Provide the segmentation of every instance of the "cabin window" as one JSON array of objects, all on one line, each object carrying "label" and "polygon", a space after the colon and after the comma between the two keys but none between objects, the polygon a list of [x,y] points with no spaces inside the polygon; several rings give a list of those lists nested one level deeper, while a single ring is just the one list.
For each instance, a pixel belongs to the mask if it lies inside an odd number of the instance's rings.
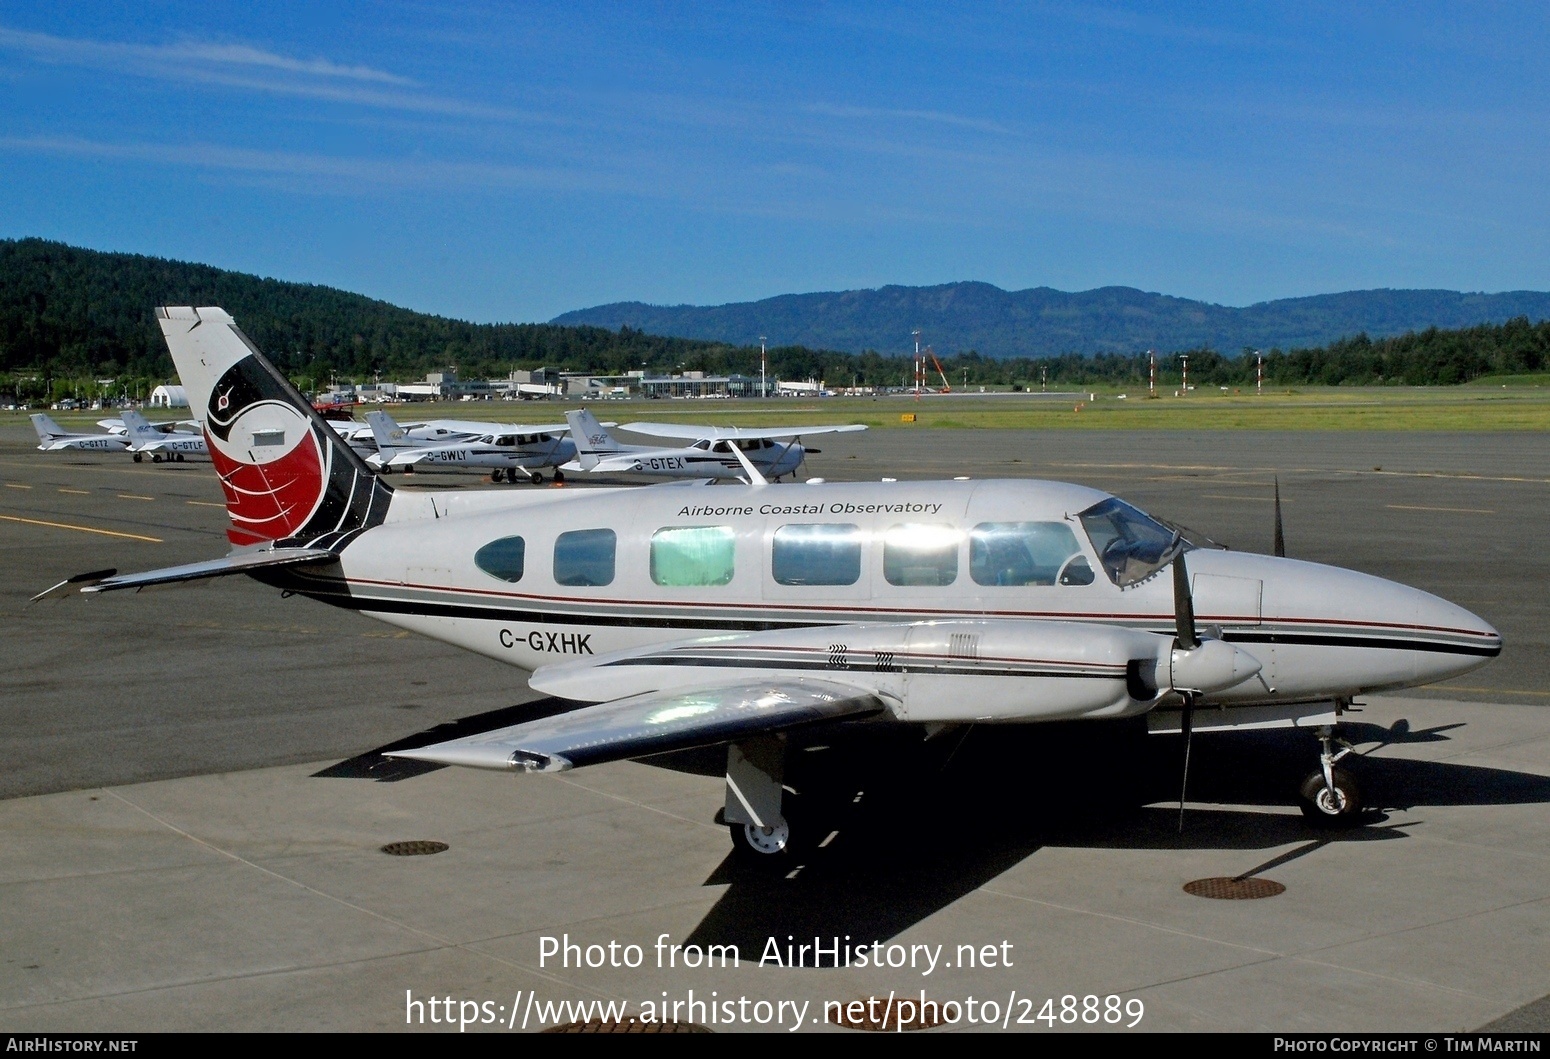
[{"label": "cabin window", "polygon": [[970,532],[970,563],[972,580],[982,586],[1087,585],[1094,581],[1092,568],[1083,555],[1074,532],[1064,522],[1006,522],[978,524]]},{"label": "cabin window", "polygon": [[772,576],[777,583],[784,585],[839,586],[853,585],[859,580],[861,567],[862,535],[858,526],[847,524],[796,524],[779,527],[774,534],[772,549]]},{"label": "cabin window", "polygon": [[477,550],[474,556],[475,565],[484,572],[501,580],[514,583],[520,581],[524,575],[525,552],[525,541],[520,535],[494,540]]},{"label": "cabin window", "polygon": [[679,527],[661,529],[652,536],[650,550],[650,571],[653,582],[660,586],[681,587],[726,585],[732,580],[734,568],[735,534],[731,527]]},{"label": "cabin window", "polygon": [[589,529],[561,533],[555,542],[553,563],[554,577],[557,584],[564,586],[599,587],[611,584],[615,571],[616,533],[609,529]]},{"label": "cabin window", "polygon": [[957,578],[959,545],[962,535],[955,527],[937,524],[899,524],[890,528],[884,536],[884,574],[888,583],[899,586],[943,586],[952,584]]}]

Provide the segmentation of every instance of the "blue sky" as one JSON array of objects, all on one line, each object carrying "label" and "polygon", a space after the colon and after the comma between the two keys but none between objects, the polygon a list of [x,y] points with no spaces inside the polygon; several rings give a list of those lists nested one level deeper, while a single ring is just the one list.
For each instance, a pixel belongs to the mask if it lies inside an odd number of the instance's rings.
[{"label": "blue sky", "polygon": [[711,304],[796,292],[981,279],[1009,289],[1046,285],[1074,291],[1115,283],[1229,304],[1358,288],[1550,289],[1550,10],[1538,4],[939,4],[741,3],[292,4],[200,2],[0,4],[0,236],[42,236],[91,247],[154,254],[353,290],[418,309],[483,321],[540,319],[610,300]]}]

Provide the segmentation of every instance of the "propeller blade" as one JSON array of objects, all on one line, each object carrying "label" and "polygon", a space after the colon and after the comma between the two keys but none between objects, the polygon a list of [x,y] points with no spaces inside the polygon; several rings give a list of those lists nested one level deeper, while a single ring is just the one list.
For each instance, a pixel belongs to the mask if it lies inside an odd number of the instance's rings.
[{"label": "propeller blade", "polygon": [[1181,784],[1179,821],[1178,826],[1179,834],[1183,831],[1188,774],[1192,741],[1192,726],[1195,697],[1193,693],[1185,692],[1183,698],[1183,704],[1181,722],[1181,731],[1184,741],[1184,753]]},{"label": "propeller blade", "polygon": [[1279,492],[1278,475],[1274,480],[1275,485],[1274,504],[1274,525],[1273,554],[1277,557],[1285,557],[1285,549],[1282,518],[1281,504]]},{"label": "propeller blade", "polygon": [[1188,572],[1185,563],[1184,552],[1181,547],[1173,562],[1173,580],[1177,646],[1184,651],[1194,650],[1201,645],[1195,627],[1195,620]]}]

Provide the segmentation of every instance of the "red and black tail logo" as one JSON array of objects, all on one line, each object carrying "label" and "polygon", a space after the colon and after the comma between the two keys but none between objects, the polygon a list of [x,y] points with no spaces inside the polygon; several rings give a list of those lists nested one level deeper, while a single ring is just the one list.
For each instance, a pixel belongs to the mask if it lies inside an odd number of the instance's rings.
[{"label": "red and black tail logo", "polygon": [[374,475],[305,402],[299,393],[263,358],[256,354],[238,360],[216,383],[209,396],[205,427],[208,448],[224,489],[230,519],[229,538],[237,546],[276,541],[314,547],[334,547],[353,534],[383,521],[392,491]]}]

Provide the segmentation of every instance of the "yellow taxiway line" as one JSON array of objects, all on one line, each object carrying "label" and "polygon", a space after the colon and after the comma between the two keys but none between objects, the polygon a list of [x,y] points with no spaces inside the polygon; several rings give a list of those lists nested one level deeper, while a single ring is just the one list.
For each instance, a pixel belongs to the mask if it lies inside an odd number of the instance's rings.
[{"label": "yellow taxiway line", "polygon": [[116,531],[112,531],[84,526],[32,519],[6,515],[0,515],[0,520],[26,524],[71,530],[155,543],[163,543],[162,539],[153,537]]}]

